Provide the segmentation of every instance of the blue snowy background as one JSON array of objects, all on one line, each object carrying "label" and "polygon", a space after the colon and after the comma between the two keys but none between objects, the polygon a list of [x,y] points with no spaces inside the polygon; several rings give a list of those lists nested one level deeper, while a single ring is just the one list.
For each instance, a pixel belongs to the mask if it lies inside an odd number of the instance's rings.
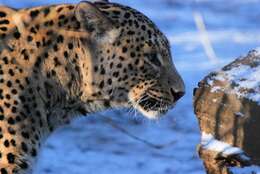
[{"label": "blue snowy background", "polygon": [[[113,0],[113,2],[121,3],[136,8],[151,18],[168,37],[171,42],[174,59],[177,68],[182,75],[186,83],[187,94],[178,104],[174,110],[169,112],[166,117],[158,121],[150,121],[145,119],[136,113],[129,113],[125,111],[106,112],[102,114],[114,120],[112,124],[98,114],[76,120],[70,125],[64,127],[56,131],[48,140],[43,147],[36,166],[34,174],[107,174],[111,173],[116,174],[205,174],[202,163],[199,159],[195,148],[200,141],[200,134],[196,118],[193,113],[192,102],[192,92],[198,81],[204,77],[209,72],[217,69],[231,61],[238,56],[246,54],[250,50],[259,47],[260,43],[260,0],[166,0]],[[194,18],[194,14],[200,14],[202,17],[207,29],[208,35],[217,58],[217,63],[209,59],[203,47],[200,32],[196,26]],[[79,2],[75,0],[0,0],[0,4],[6,5],[17,8],[35,6],[45,4]],[[156,145],[161,145],[164,147],[157,149],[131,137],[122,131],[120,127],[126,129],[129,133]]]}]

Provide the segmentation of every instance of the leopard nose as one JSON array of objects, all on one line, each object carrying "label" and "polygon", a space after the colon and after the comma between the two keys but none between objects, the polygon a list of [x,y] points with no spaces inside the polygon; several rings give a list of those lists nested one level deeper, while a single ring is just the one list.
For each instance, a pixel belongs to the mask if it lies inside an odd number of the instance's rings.
[{"label": "leopard nose", "polygon": [[180,98],[184,96],[185,93],[181,91],[177,92],[173,89],[171,87],[171,92],[173,99],[174,102],[177,102]]}]

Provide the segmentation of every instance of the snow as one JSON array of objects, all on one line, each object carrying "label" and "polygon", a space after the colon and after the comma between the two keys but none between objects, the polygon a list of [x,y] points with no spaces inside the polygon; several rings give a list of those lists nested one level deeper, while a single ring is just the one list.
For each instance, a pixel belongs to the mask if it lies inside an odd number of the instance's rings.
[{"label": "snow", "polygon": [[244,114],[240,112],[233,113],[237,116],[240,117],[244,117],[245,115]]},{"label": "snow", "polygon": [[260,47],[258,47],[253,50],[255,50],[255,54],[256,56],[260,56]]},{"label": "snow", "polygon": [[[211,92],[224,91],[227,93],[230,93],[235,94],[239,97],[244,97],[256,102],[260,104],[260,75],[259,77],[260,71],[260,66],[252,67],[251,67],[247,65],[238,65],[229,70],[223,70],[219,72],[207,81],[209,85],[213,85],[213,81],[225,81],[229,83],[227,84],[235,84],[231,86],[220,86],[214,85],[214,86],[211,90]],[[258,62],[255,62],[260,64],[260,57]],[[257,51],[255,55],[259,54]]]},{"label": "snow", "polygon": [[[124,128],[131,133],[156,145],[167,145],[163,148],[157,149],[149,146],[126,135],[113,127],[109,124],[97,114],[75,120],[73,123],[58,130],[51,136],[43,146],[35,168],[34,174],[104,174],[112,173],[117,174],[181,174],[185,173],[192,174],[205,174],[203,164],[196,151],[196,147],[200,142],[200,134],[198,124],[192,108],[192,91],[199,81],[210,72],[219,68],[231,61],[235,58],[246,53],[254,48],[260,47],[260,33],[259,29],[260,25],[259,20],[260,12],[259,8],[260,0],[235,0],[233,1],[221,0],[132,0],[111,0],[111,1],[129,5],[141,11],[151,18],[168,37],[172,45],[173,58],[177,68],[182,75],[186,84],[187,92],[184,98],[177,104],[176,108],[171,111],[161,120],[155,122],[143,119],[141,115],[124,111],[110,111],[101,113],[113,119],[114,124]],[[208,33],[214,49],[219,60],[219,64],[212,64],[208,59],[204,52],[194,20],[192,15],[194,11],[199,11],[204,18]],[[28,0],[0,0],[0,4],[8,5],[15,8],[22,7],[27,7],[45,4],[68,2],[77,2],[80,0],[46,0],[42,1]]]},{"label": "snow", "polygon": [[225,155],[234,155],[243,154],[243,152],[240,148],[231,146],[231,145],[221,141],[217,140],[213,137],[213,135],[202,132],[201,145],[201,146],[203,149],[213,151],[218,152]]}]

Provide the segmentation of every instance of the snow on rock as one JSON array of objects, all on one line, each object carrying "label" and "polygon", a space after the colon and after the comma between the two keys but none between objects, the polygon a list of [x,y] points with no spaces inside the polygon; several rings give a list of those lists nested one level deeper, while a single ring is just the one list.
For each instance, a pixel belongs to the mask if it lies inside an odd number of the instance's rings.
[{"label": "snow on rock", "polygon": [[255,53],[253,53],[257,56],[260,56],[260,47],[256,47],[258,48],[255,48]]},{"label": "snow on rock", "polygon": [[[215,86],[211,89],[211,93],[212,92],[224,91],[226,93],[235,94],[239,97],[244,97],[260,104],[260,49],[257,49],[249,53],[249,56],[254,56],[254,60],[252,63],[248,64],[243,64],[242,60],[241,63],[235,65],[230,68],[225,68],[220,71],[219,71],[212,76],[207,81],[207,83],[211,86]],[[221,82],[229,82],[224,84],[227,84],[222,86],[223,83],[219,83],[222,85],[218,85],[214,82],[216,81]]]},{"label": "snow on rock", "polygon": [[231,145],[221,141],[217,140],[213,137],[213,135],[202,132],[201,145],[202,148],[206,150],[209,150],[219,152],[225,155],[232,155],[243,154],[243,150],[239,149],[241,148],[231,146]]},{"label": "snow on rock", "polygon": [[245,114],[241,112],[240,112],[233,113],[237,116],[240,117],[244,117],[245,115]]}]

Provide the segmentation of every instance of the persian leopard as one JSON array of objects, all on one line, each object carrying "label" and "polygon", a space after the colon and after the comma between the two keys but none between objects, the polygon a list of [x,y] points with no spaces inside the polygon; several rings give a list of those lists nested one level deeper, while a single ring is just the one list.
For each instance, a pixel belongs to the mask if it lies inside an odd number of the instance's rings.
[{"label": "persian leopard", "polygon": [[159,30],[154,23],[141,13],[129,7],[115,3],[100,1],[90,2],[84,1],[77,4],[67,4],[44,6],[18,10],[2,6],[0,8],[0,149],[0,174],[21,174],[30,173],[41,143],[58,126],[65,124],[78,115],[84,115],[110,108],[133,107],[149,118],[158,118],[170,109],[184,94],[184,83],[173,64],[168,40]]}]

